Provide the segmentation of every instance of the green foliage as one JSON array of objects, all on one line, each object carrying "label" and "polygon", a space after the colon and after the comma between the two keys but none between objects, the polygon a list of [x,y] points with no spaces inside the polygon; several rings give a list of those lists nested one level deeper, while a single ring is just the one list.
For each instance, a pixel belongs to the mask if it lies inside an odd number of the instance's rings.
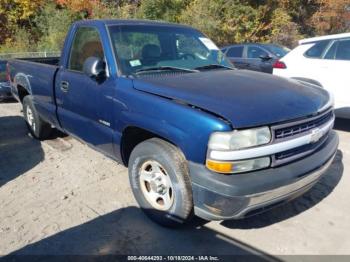
[{"label": "green foliage", "polygon": [[179,17],[181,13],[191,1],[187,0],[143,0],[138,11],[137,16],[141,18],[153,20],[162,20],[172,22],[179,22]]},{"label": "green foliage", "polygon": [[158,20],[187,24],[199,29],[205,33],[219,45],[244,42],[270,42],[279,43],[291,47],[301,38],[318,34],[337,33],[349,30],[350,14],[348,0],[211,0],[110,0],[0,0],[0,52],[35,51],[56,51],[61,48],[67,31],[72,22],[80,19],[103,18],[115,18],[128,19],[132,18]]},{"label": "green foliage", "polygon": [[226,0],[214,0],[207,2],[194,0],[181,15],[180,22],[192,25],[198,28],[207,34],[218,43],[222,45],[231,43],[250,42],[269,42],[272,38],[279,39],[275,37],[282,33],[284,28],[291,23],[291,17],[280,7],[276,1],[269,1],[265,4],[257,5],[254,0],[251,5],[248,1]]},{"label": "green foliage", "polygon": [[318,0],[319,4],[319,8],[317,10],[311,18],[311,23],[314,27],[316,34],[334,34],[338,33],[347,32],[350,30],[350,0]]},{"label": "green foliage", "polygon": [[32,34],[25,29],[21,28],[16,28],[13,34],[13,38],[7,38],[3,45],[0,46],[0,53],[6,53],[21,52],[26,51],[30,52],[31,51],[35,51],[35,44],[32,37]]},{"label": "green foliage", "polygon": [[313,15],[320,7],[320,0],[281,0],[280,5],[291,18],[292,23],[296,24],[298,28],[300,34],[308,36],[313,35],[315,29],[310,22],[310,19]]},{"label": "green foliage", "polygon": [[33,22],[35,23],[37,32],[41,35],[40,39],[37,43],[37,50],[44,51],[60,50],[62,47],[65,39],[66,33],[71,25],[74,21],[82,18],[82,14],[73,12],[67,9],[56,8],[56,5],[53,3],[49,3],[43,7],[40,11],[39,15],[34,18]]}]

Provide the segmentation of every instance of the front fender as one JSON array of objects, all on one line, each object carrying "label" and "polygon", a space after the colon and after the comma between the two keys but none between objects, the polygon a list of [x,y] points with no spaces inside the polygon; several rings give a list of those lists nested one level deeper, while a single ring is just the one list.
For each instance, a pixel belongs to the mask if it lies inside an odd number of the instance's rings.
[{"label": "front fender", "polygon": [[214,131],[226,131],[231,130],[230,125],[216,116],[209,113],[182,103],[178,103],[173,100],[140,91],[134,90],[132,96],[123,101],[128,101],[127,107],[124,107],[125,110],[121,111],[119,125],[121,134],[128,126],[134,126],[146,130],[159,136],[169,141],[180,148],[185,155],[186,159],[198,163],[204,163],[206,157],[207,145],[209,137]]}]

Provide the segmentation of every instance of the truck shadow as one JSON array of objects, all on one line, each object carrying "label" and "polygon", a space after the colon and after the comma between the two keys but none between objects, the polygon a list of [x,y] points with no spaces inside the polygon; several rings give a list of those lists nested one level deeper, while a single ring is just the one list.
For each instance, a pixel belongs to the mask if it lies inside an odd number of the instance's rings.
[{"label": "truck shadow", "polygon": [[28,135],[26,125],[22,117],[18,116],[7,116],[0,118],[0,186],[1,186],[21,175],[35,166],[44,159],[44,154],[40,142],[33,139]]},{"label": "truck shadow", "polygon": [[[112,255],[204,255],[244,255],[248,256],[259,255],[258,261],[279,261],[278,259],[271,256],[254,247],[248,245],[238,240],[213,230],[204,226],[189,226],[178,229],[171,229],[162,227],[152,222],[136,207],[127,207],[115,211],[97,218],[84,224],[68,229],[35,243],[26,246],[8,255],[4,261],[13,261],[13,258],[22,258],[23,262],[28,255],[37,256],[37,261],[45,261],[44,255],[50,256],[51,259],[57,256],[63,261],[67,255],[82,255],[82,261],[90,261],[99,258],[91,256]],[[232,261],[232,257],[227,257],[219,261]],[[111,257],[108,261],[117,261]],[[79,257],[74,257],[76,262]],[[30,257],[32,262],[34,257]]]},{"label": "truck shadow", "polygon": [[55,128],[54,128],[51,133],[49,137],[45,140],[54,140],[58,138],[61,138],[68,139],[69,135],[64,133],[59,130]]},{"label": "truck shadow", "polygon": [[239,220],[232,220],[222,221],[220,224],[228,228],[237,229],[245,229],[260,228],[268,226],[293,217],[309,209],[316,205],[329,195],[341,180],[344,171],[344,167],[342,161],[343,155],[339,149],[332,163],[327,172],[314,187],[303,195],[288,203],[254,216]]},{"label": "truck shadow", "polygon": [[1,100],[0,98],[0,103],[5,104],[14,104],[19,102],[13,98],[7,98],[9,99]]}]

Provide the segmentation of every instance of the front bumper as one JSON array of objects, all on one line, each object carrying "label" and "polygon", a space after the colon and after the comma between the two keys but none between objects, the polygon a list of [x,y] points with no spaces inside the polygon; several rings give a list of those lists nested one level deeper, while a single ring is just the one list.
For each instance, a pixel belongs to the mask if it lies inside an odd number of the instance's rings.
[{"label": "front bumper", "polygon": [[258,213],[272,207],[291,200],[302,194],[311,188],[327,170],[331,163],[336,153],[339,141],[336,132],[330,131],[328,138],[320,148],[312,154],[302,159],[283,166],[242,174],[225,175],[216,173],[210,171],[203,165],[190,162],[189,165],[192,182],[193,193],[193,197],[195,208],[195,214],[205,219],[212,220],[238,219]]}]

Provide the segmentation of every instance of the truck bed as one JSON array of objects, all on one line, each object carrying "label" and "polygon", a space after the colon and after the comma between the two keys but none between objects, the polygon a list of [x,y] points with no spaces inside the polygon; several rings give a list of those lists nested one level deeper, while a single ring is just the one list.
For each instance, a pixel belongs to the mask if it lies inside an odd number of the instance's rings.
[{"label": "truck bed", "polygon": [[59,58],[49,57],[51,58],[30,58],[9,60],[9,64],[12,69],[11,74],[11,79],[16,84],[12,91],[15,98],[21,101],[21,93],[25,89],[27,93],[33,96],[33,100],[36,104],[36,108],[39,112],[42,118],[51,123],[57,123],[56,114],[56,106],[54,94],[55,78],[58,70]]},{"label": "truck bed", "polygon": [[50,65],[58,66],[59,64],[60,58],[58,57],[44,57],[40,58],[25,58],[15,59],[18,60],[27,61],[29,62],[45,64]]}]

